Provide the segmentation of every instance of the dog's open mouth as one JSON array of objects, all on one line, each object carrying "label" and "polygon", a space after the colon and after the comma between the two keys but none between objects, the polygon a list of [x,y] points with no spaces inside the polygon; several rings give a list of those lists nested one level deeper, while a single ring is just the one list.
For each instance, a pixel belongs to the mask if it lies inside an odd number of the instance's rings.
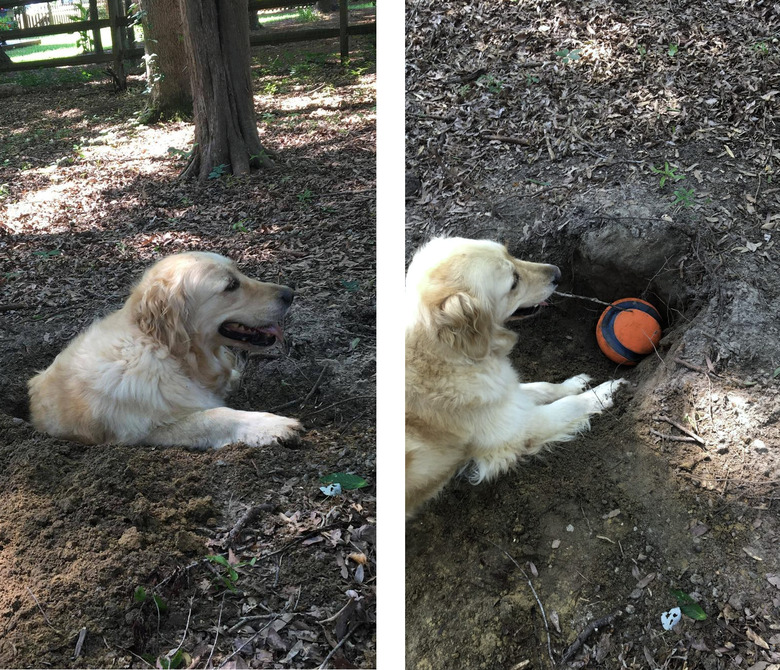
[{"label": "dog's open mouth", "polygon": [[277,324],[273,324],[260,327],[251,327],[235,322],[225,322],[220,326],[218,330],[221,335],[227,338],[249,344],[255,346],[262,346],[266,347],[274,344],[278,341],[283,341],[283,335],[282,328]]},{"label": "dog's open mouth", "polygon": [[524,319],[535,315],[544,307],[549,304],[546,302],[542,302],[538,304],[530,307],[519,308],[508,317],[507,321],[514,321]]}]

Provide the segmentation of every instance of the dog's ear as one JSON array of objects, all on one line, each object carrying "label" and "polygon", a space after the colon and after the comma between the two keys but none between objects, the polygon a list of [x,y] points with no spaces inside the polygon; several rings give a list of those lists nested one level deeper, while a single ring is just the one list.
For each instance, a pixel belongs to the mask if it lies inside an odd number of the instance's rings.
[{"label": "dog's ear", "polygon": [[476,360],[484,359],[490,352],[493,327],[493,319],[488,310],[484,309],[475,298],[466,293],[460,292],[449,296],[440,303],[438,311],[434,318],[438,336],[441,341],[470,358]]},{"label": "dog's ear", "polygon": [[182,355],[189,350],[190,336],[187,325],[188,321],[188,312],[184,292],[180,281],[173,281],[167,278],[158,277],[141,283],[138,289],[140,296],[136,303],[135,316],[140,330],[168,347],[174,355]]}]

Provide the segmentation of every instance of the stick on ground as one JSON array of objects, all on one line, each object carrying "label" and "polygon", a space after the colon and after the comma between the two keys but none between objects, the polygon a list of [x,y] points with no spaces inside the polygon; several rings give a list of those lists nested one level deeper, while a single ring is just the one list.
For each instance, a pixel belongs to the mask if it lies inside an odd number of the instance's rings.
[{"label": "stick on ground", "polygon": [[616,618],[622,615],[622,611],[618,609],[606,616],[591,622],[577,637],[572,645],[565,652],[561,660],[562,664],[568,662],[579,650],[591,634],[602,627],[611,625]]}]

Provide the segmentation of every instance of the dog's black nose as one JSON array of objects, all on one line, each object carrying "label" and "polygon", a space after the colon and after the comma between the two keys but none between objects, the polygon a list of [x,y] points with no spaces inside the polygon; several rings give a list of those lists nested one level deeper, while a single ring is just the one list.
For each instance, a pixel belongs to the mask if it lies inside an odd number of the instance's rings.
[{"label": "dog's black nose", "polygon": [[552,281],[553,284],[556,285],[560,282],[561,276],[561,272],[559,268],[555,267],[554,266],[554,271]]},{"label": "dog's black nose", "polygon": [[280,298],[283,303],[288,306],[292,303],[294,296],[294,290],[283,285],[280,289]]}]

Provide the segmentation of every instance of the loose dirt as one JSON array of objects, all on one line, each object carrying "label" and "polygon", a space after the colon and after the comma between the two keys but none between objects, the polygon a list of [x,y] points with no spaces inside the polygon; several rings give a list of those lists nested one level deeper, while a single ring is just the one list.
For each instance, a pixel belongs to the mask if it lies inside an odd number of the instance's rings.
[{"label": "loose dirt", "polygon": [[[80,83],[48,74],[16,84],[0,110],[0,206],[0,489],[0,667],[318,667],[330,653],[330,667],[375,666],[375,405],[374,56],[372,40],[358,40],[348,69],[339,67],[336,42],[321,42],[296,50],[266,49],[253,52],[258,120],[264,143],[279,153],[275,169],[243,179],[222,176],[201,184],[176,180],[194,133],[188,122],[146,127],[134,122],[144,105],[143,82],[132,77],[129,93],[115,96],[98,71],[85,70]],[[270,410],[300,418],[307,429],[301,446],[252,449],[239,445],[208,453],[111,445],[83,446],[37,434],[24,422],[26,381],[94,318],[120,307],[141,271],[161,256],[191,249],[215,251],[233,258],[247,275],[296,287],[284,345],[249,359],[240,387],[227,403],[234,408]],[[320,492],[321,477],[338,472],[359,474],[368,485],[331,498]],[[258,512],[228,545],[227,536],[251,507]]]},{"label": "loose dirt", "polygon": [[[678,3],[646,10],[640,3],[580,2],[576,7],[544,2],[417,3],[407,11],[408,253],[434,233],[499,239],[517,256],[559,264],[565,277],[561,290],[606,300],[634,296],[654,302],[664,317],[664,338],[656,351],[634,368],[616,367],[598,351],[594,334],[600,306],[561,297],[536,318],[522,323],[513,361],[526,380],[559,381],[585,371],[599,381],[625,376],[632,384],[613,409],[594,419],[591,431],[485,486],[456,481],[406,527],[407,668],[749,668],[760,670],[780,667],[780,493],[780,320],[776,306],[780,291],[777,250],[777,103],[780,14],[773,6]],[[671,631],[663,630],[660,615],[678,604],[675,589],[704,609],[706,620],[686,617]],[[678,441],[688,435],[661,417],[673,420],[702,442]],[[587,638],[562,662],[565,652],[587,631]]]}]

